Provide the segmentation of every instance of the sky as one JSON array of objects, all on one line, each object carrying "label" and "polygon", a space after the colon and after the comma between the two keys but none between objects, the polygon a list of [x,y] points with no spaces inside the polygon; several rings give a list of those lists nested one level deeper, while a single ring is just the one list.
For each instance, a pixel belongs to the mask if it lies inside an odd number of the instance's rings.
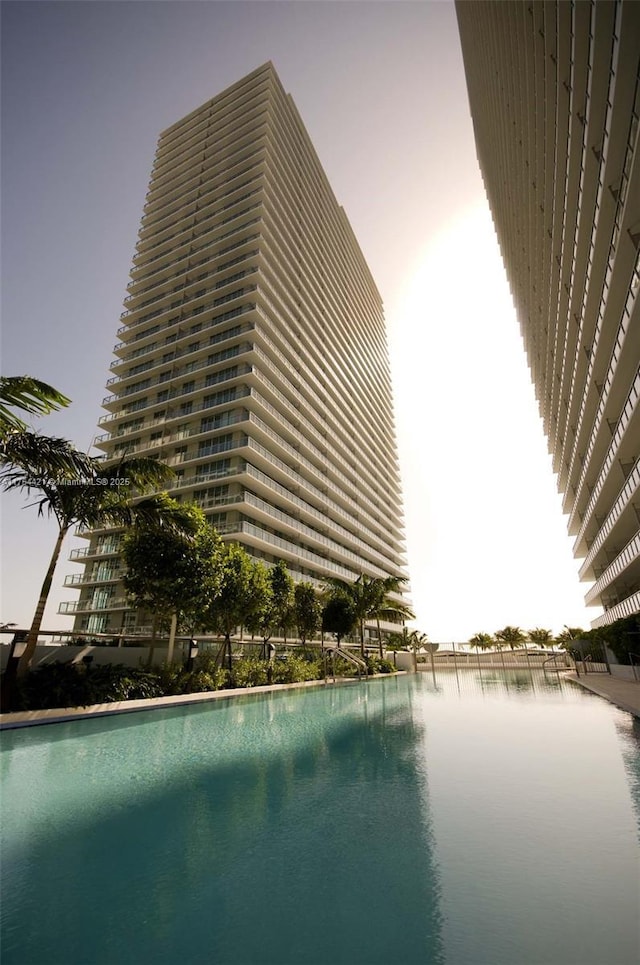
[{"label": "sky", "polygon": [[[579,582],[519,332],[477,163],[454,9],[451,2],[336,2],[144,0],[59,2],[5,1],[1,4],[1,87],[2,233],[1,370],[4,375],[30,374],[54,385],[73,399],[72,407],[33,423],[42,433],[64,436],[86,451],[95,435],[158,133],[269,59],[297,106],[337,198],[346,211],[384,300],[393,378],[412,598],[417,625],[433,641],[463,641],[476,632],[494,632],[507,624],[560,631],[564,625],[588,627],[600,610],[583,606],[587,585]],[[3,497],[0,620],[29,625],[57,529],[15,494]],[[78,597],[61,582],[78,569],[65,558],[78,541],[71,538],[59,564],[43,627],[71,628],[71,619],[57,614],[58,602]]]}]

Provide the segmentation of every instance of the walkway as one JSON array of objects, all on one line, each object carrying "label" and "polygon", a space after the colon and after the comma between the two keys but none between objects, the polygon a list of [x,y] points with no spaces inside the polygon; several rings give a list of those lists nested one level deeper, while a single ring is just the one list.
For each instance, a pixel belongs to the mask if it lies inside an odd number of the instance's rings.
[{"label": "walkway", "polygon": [[564,678],[587,689],[637,717],[640,717],[640,681],[636,681],[631,674],[622,673],[631,669],[624,667],[615,667],[615,675],[610,675],[606,673],[582,675],[578,678],[575,673],[567,674]]}]

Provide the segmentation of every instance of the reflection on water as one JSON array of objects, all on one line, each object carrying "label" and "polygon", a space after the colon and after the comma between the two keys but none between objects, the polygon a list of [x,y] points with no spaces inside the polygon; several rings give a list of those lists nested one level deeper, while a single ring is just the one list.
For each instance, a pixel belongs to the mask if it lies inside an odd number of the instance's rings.
[{"label": "reflection on water", "polygon": [[627,714],[617,716],[615,723],[620,740],[621,752],[627,775],[630,793],[638,824],[640,829],[640,754],[637,750],[640,746],[640,718]]},{"label": "reflection on water", "polygon": [[638,773],[640,754],[629,715],[557,677],[523,671],[503,675],[469,672],[437,675],[437,697],[420,705],[428,734],[424,749],[427,765],[436,860],[439,867],[445,960],[460,965],[557,965],[600,965],[605,962],[630,965],[640,959],[637,813],[634,809],[631,773]]},{"label": "reflection on water", "polygon": [[3,736],[3,965],[101,965],[181,963],[229,965],[578,965],[635,965],[638,959],[637,880],[640,765],[637,721],[555,675],[487,670],[444,671],[351,685],[239,698],[209,705],[9,732]]},{"label": "reflection on water", "polygon": [[[392,680],[389,687],[352,686],[246,700],[160,716],[140,715],[140,727],[63,725],[68,737],[46,746],[40,732],[29,746],[29,734],[8,735],[15,748],[6,776],[11,806],[7,824],[7,873],[12,885],[4,909],[3,965],[42,961],[83,965],[120,962],[311,963],[395,962],[441,962],[437,878],[431,860],[432,846],[424,775],[420,769],[421,723],[415,720],[405,687]],[[27,933],[18,923],[21,912],[35,921]],[[42,887],[56,899],[41,903]],[[407,930],[407,916],[420,925]]]}]

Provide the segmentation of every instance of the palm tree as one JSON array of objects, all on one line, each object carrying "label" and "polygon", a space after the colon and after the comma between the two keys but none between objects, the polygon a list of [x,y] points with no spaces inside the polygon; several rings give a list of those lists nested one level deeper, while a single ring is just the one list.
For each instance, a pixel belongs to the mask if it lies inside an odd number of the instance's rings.
[{"label": "palm tree", "polygon": [[40,493],[33,504],[38,507],[38,515],[55,516],[59,529],[52,555],[45,576],[24,651],[17,669],[17,676],[24,676],[29,670],[35,649],[56,566],[64,539],[73,526],[93,527],[102,526],[128,526],[137,518],[153,521],[171,520],[171,511],[167,509],[165,497],[156,495],[134,502],[136,496],[151,488],[155,489],[172,475],[172,470],[155,460],[149,459],[124,459],[110,466],[75,450],[67,443],[68,453],[83,469],[72,477],[68,469],[51,471],[44,459],[39,475],[33,474],[38,465],[33,451],[30,458],[18,460],[3,469],[0,480],[4,489]]},{"label": "palm tree", "polygon": [[484,650],[489,649],[494,645],[494,641],[491,635],[484,633],[478,633],[468,640],[469,645],[479,650],[480,649]]},{"label": "palm tree", "polygon": [[16,408],[26,413],[42,415],[69,405],[71,400],[48,384],[27,376],[15,376],[13,377],[0,377],[0,438],[4,439],[9,433],[27,431],[27,424],[12,410]]},{"label": "palm tree", "polygon": [[[415,619],[415,614],[407,604],[394,598],[393,594],[399,595],[406,579],[389,576],[378,581],[380,602],[378,606],[372,610],[369,617],[374,617],[376,621],[380,659],[383,655],[382,639],[380,628],[380,619],[396,622]],[[426,636],[414,630],[411,635],[424,636],[426,641]]]},{"label": "palm tree", "polygon": [[495,633],[495,639],[500,642],[509,646],[512,651],[520,644],[526,641],[526,636],[519,627],[506,626],[506,627]]},{"label": "palm tree", "polygon": [[79,451],[65,439],[45,436],[29,431],[11,431],[0,438],[0,483],[5,488],[17,488],[6,484],[21,475],[32,480],[32,489],[37,489],[39,480],[52,476],[69,479],[91,475],[92,469],[91,458]]},{"label": "palm tree", "polygon": [[537,645],[544,647],[553,644],[553,635],[551,631],[546,629],[537,628],[528,631],[528,639]]},{"label": "palm tree", "polygon": [[416,631],[412,630],[410,631],[405,625],[400,632],[394,632],[389,634],[387,642],[388,648],[394,650],[410,650],[413,635]]},{"label": "palm tree", "polygon": [[12,410],[17,408],[23,412],[40,415],[65,407],[70,403],[69,399],[50,385],[27,376],[13,377],[0,377],[0,476],[4,477],[13,466],[20,466],[36,477],[47,475],[53,472],[61,472],[71,476],[88,472],[87,456],[75,449],[69,442],[60,438],[43,436],[30,430],[24,420]]},{"label": "palm tree", "polygon": [[401,601],[394,600],[390,594],[399,592],[404,579],[395,577],[373,578],[362,573],[353,583],[336,578],[327,578],[326,585],[329,596],[341,596],[350,600],[353,606],[356,622],[359,626],[361,656],[365,656],[364,639],[364,624],[367,619],[376,619],[378,626],[378,635],[381,647],[379,621],[385,619],[399,622],[415,617],[409,606]]},{"label": "palm tree", "polygon": [[428,640],[428,635],[425,633],[413,628],[408,635],[409,645],[415,654],[422,648],[426,649],[430,646]]}]

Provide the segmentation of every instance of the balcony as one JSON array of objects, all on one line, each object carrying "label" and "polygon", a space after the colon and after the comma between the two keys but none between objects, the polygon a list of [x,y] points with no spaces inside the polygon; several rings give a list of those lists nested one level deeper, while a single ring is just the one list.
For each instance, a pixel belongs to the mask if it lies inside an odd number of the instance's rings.
[{"label": "balcony", "polygon": [[106,574],[75,574],[66,576],[63,583],[64,587],[81,586],[98,583],[117,582],[120,580],[122,573],[120,569],[115,569]]},{"label": "balcony", "polygon": [[124,597],[119,597],[103,601],[104,600],[93,601],[89,600],[79,601],[71,601],[61,602],[58,609],[58,614],[74,614],[121,609],[129,609],[131,606],[130,602]]},{"label": "balcony", "polygon": [[100,547],[83,547],[72,550],[69,555],[69,560],[72,561],[84,560],[96,556],[117,555],[119,552],[119,544],[111,544]]}]

